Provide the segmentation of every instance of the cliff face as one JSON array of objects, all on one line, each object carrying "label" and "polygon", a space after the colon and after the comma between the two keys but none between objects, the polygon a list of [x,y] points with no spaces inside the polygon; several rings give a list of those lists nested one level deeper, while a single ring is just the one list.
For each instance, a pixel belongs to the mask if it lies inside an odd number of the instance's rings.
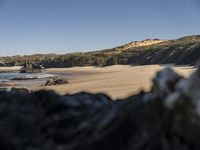
[{"label": "cliff face", "polygon": [[148,46],[133,48],[128,49],[120,53],[120,59],[125,61],[125,63],[130,64],[164,64],[168,63],[179,64],[189,65],[191,64],[193,65],[200,57],[200,36],[189,36],[191,37],[186,37],[175,40],[169,40],[161,43]]},{"label": "cliff face", "polygon": [[23,65],[26,61],[31,61],[38,64],[48,68],[49,67],[62,67],[85,66],[91,66],[89,65],[98,66],[104,66],[118,64],[140,65],[149,64],[164,64],[169,63],[187,65],[193,65],[200,57],[200,35],[194,36],[189,36],[174,40],[168,40],[150,39],[139,42],[139,41],[129,43],[122,46],[117,47],[93,52],[77,53],[73,53],[61,55],[52,54],[46,55],[17,56],[9,57],[3,57],[0,59],[2,64],[9,66],[18,65]]}]

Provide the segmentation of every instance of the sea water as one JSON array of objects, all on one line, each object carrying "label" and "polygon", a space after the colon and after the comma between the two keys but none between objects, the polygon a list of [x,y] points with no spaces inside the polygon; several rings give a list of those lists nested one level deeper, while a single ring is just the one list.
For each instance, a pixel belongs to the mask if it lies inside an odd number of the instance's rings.
[{"label": "sea water", "polygon": [[25,78],[30,79],[39,79],[51,77],[55,76],[53,74],[39,73],[24,73],[12,72],[8,72],[6,73],[0,73],[0,81],[8,81],[14,78],[22,78],[27,79]]}]

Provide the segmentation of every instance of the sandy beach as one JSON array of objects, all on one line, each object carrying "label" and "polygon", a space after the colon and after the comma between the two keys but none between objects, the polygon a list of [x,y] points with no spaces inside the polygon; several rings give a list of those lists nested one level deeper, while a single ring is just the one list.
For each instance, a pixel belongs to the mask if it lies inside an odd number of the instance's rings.
[{"label": "sandy beach", "polygon": [[10,71],[8,72],[12,71],[16,71],[20,70],[22,66],[15,66],[13,67],[0,67],[0,73],[3,72],[7,72]]},{"label": "sandy beach", "polygon": [[[14,84],[29,88],[29,89],[34,90],[46,89],[49,90],[54,90],[58,93],[64,95],[62,94],[70,93],[70,94],[79,92],[84,91],[94,93],[99,93],[99,92],[108,94],[110,96],[114,99],[124,98],[136,93],[142,90],[149,90],[151,86],[151,79],[154,77],[155,73],[166,66],[154,65],[139,66],[119,65],[103,67],[83,67],[61,68],[57,68],[45,69],[44,73],[58,74],[69,79],[69,84],[64,85],[52,86],[41,86],[47,80],[42,80],[20,81],[10,81],[10,84]],[[171,67],[175,70],[185,76],[187,76],[193,72],[194,68],[187,66],[179,66],[175,67]],[[9,68],[6,68],[7,71],[15,71],[21,67],[14,67],[9,70]],[[0,68],[0,71],[3,70],[3,68]]]}]

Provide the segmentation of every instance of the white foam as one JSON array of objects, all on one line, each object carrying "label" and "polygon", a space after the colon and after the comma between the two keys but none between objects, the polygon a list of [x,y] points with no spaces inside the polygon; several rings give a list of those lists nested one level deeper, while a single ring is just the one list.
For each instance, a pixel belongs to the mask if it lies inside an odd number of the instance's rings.
[{"label": "white foam", "polygon": [[0,81],[6,81],[10,80],[14,78],[23,78],[27,79],[25,78],[31,78],[29,79],[34,78],[32,79],[36,78],[40,79],[45,78],[56,76],[53,74],[39,73],[17,73],[11,72],[9,73],[0,73]]}]

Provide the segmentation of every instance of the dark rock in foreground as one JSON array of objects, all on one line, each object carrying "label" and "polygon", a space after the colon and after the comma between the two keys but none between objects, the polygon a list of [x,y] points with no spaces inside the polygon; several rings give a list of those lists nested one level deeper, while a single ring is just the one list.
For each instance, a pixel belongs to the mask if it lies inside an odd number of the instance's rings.
[{"label": "dark rock in foreground", "polygon": [[67,83],[69,83],[67,79],[59,77],[55,77],[48,79],[45,84],[45,86],[59,85],[69,84]]},{"label": "dark rock in foreground", "polygon": [[170,69],[166,69],[159,73],[153,81],[152,91],[146,93],[142,92],[123,100],[113,101],[107,96],[103,94],[78,93],[73,95],[60,96],[51,91],[41,91],[32,93],[12,91],[13,92],[0,92],[0,148],[4,150],[199,150],[200,148],[200,107],[199,103],[200,97],[200,70],[198,70],[187,79],[180,76]]},{"label": "dark rock in foreground", "polygon": [[41,73],[43,68],[40,66],[30,62],[26,62],[20,71],[20,73]]},{"label": "dark rock in foreground", "polygon": [[10,91],[15,92],[20,92],[29,93],[31,90],[27,88],[23,87],[12,87],[11,89],[10,87]]}]

